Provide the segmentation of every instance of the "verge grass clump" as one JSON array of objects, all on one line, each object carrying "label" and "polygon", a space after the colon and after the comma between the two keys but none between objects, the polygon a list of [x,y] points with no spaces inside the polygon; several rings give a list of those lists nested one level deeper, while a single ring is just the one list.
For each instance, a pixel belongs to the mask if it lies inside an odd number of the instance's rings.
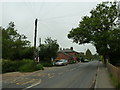
[{"label": "verge grass clump", "polygon": [[113,85],[114,85],[117,90],[120,90],[120,83],[116,77],[111,74],[110,75],[111,81]]}]

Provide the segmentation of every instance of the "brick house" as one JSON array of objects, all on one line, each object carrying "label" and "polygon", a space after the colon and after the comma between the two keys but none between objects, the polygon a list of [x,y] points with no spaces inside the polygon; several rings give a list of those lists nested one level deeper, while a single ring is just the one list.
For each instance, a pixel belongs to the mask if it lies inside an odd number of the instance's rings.
[{"label": "brick house", "polygon": [[74,60],[75,57],[76,59],[76,55],[79,54],[79,53],[73,50],[73,47],[69,48],[71,49],[64,49],[59,51],[55,60],[65,59],[69,61]]}]

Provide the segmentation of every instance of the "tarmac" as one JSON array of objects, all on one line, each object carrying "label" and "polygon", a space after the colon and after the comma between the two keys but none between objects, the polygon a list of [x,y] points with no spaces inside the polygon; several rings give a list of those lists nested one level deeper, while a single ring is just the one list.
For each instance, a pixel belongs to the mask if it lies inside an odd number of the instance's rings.
[{"label": "tarmac", "polygon": [[110,78],[109,73],[107,69],[107,67],[105,67],[105,66],[101,61],[98,66],[97,77],[96,75],[95,89],[100,88],[106,88],[107,90],[107,88],[111,90],[111,89],[114,90],[115,90],[115,88],[112,84],[112,82]]},{"label": "tarmac", "polygon": [[[94,90],[101,89],[115,90],[116,90],[114,86],[113,86],[111,81],[110,78],[109,73],[107,69],[107,66],[106,68],[104,64],[100,62],[98,65],[98,68],[96,77]],[[11,73],[3,74],[2,80],[8,80],[12,78],[18,77],[30,74],[32,73],[22,73],[22,74],[18,72],[14,72],[14,76],[13,73]]]}]

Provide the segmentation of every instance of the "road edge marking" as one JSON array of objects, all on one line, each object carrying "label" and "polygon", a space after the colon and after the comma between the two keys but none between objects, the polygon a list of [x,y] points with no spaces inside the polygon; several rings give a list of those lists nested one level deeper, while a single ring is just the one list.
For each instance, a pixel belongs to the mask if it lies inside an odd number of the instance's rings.
[{"label": "road edge marking", "polygon": [[89,88],[94,88],[95,90],[96,86],[96,83],[98,75],[99,69],[99,65],[98,63],[97,70],[93,79],[93,81]]},{"label": "road edge marking", "polygon": [[99,64],[98,67],[96,79],[94,89],[96,90],[97,86],[97,81],[99,69]]}]

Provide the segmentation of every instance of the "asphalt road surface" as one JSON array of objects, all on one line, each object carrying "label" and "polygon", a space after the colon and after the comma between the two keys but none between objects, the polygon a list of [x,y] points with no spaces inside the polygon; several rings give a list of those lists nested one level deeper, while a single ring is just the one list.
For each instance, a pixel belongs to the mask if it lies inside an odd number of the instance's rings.
[{"label": "asphalt road surface", "polygon": [[95,79],[95,78],[97,71],[97,67],[99,62],[97,61],[92,61],[90,62],[81,63],[75,64],[71,64],[64,66],[53,67],[49,69],[42,71],[38,71],[29,75],[23,76],[24,77],[15,78],[11,80],[7,81],[3,81],[3,88],[23,88],[21,89],[26,90],[30,88],[90,88],[92,86]]}]

